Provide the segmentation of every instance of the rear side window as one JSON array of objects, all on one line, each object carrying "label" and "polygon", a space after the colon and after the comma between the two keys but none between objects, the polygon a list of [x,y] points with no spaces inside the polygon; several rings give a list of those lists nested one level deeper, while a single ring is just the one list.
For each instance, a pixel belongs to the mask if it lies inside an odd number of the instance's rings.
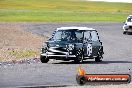
[{"label": "rear side window", "polygon": [[94,41],[98,41],[99,39],[98,35],[96,31],[85,31],[84,34],[84,40],[90,41],[88,40]]},{"label": "rear side window", "polygon": [[94,41],[98,41],[99,39],[99,38],[96,31],[91,31],[91,36],[92,34],[91,40]]}]

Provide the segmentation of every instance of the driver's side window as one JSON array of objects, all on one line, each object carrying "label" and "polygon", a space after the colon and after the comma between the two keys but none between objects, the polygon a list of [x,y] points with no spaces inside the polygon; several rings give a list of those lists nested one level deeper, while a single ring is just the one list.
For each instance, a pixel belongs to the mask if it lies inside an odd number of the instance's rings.
[{"label": "driver's side window", "polygon": [[86,41],[86,42],[90,40],[91,39],[91,35],[90,31],[85,31],[84,34],[84,41]]}]

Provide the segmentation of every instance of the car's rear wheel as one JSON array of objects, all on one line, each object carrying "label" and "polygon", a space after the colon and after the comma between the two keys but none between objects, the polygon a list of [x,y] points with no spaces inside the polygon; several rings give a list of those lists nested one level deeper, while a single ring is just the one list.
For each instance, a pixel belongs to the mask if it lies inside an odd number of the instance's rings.
[{"label": "car's rear wheel", "polygon": [[40,56],[40,60],[42,63],[46,63],[50,60],[49,59],[45,57],[47,56]]}]

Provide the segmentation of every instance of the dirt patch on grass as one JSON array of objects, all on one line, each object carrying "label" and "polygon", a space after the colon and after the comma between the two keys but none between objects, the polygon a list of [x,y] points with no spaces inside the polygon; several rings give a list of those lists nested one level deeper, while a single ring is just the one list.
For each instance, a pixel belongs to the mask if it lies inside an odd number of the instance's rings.
[{"label": "dirt patch on grass", "polygon": [[25,23],[0,23],[0,61],[4,61],[17,60],[28,58],[39,57],[40,48],[41,48],[43,42],[47,40],[46,37],[39,36],[25,31],[23,30],[26,29],[28,25]]}]

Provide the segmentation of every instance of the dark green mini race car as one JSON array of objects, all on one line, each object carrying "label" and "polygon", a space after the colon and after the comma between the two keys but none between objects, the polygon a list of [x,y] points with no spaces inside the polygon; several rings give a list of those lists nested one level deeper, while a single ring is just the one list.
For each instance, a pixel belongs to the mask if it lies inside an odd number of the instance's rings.
[{"label": "dark green mini race car", "polygon": [[66,61],[73,60],[77,63],[84,61],[82,60],[91,59],[95,59],[96,62],[98,62],[102,61],[103,55],[104,54],[103,49],[102,42],[100,42],[98,34],[96,30],[92,28],[82,27],[60,27],[62,28],[57,28],[54,32],[52,36],[48,41],[44,43],[42,48],[41,51],[40,59],[42,63],[46,63],[50,60],[48,59],[64,60]]}]

